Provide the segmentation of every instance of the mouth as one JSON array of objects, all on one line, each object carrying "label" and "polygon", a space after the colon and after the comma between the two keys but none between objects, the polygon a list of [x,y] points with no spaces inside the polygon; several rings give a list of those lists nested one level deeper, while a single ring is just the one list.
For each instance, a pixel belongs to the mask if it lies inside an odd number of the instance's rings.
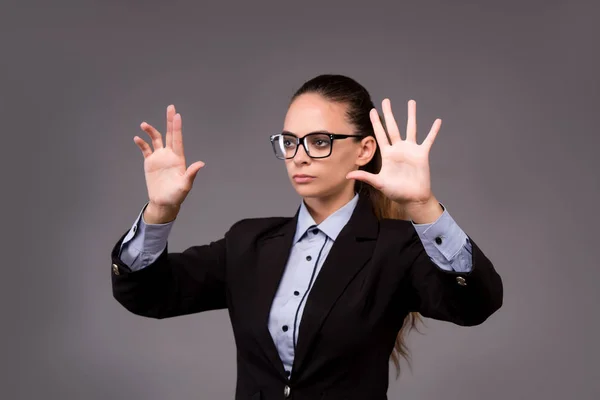
[{"label": "mouth", "polygon": [[308,183],[316,179],[316,177],[304,174],[297,174],[293,175],[293,180],[297,183]]}]

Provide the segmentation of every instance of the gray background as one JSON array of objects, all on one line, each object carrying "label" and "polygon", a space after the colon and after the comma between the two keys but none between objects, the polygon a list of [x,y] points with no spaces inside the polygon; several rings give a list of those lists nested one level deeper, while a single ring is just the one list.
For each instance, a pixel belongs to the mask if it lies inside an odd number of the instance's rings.
[{"label": "gray background", "polygon": [[1,1],[0,109],[3,133],[2,172],[2,347],[0,389],[2,399],[232,399],[235,385],[235,346],[226,310],[159,321],[131,315],[111,297],[109,252],[117,238],[130,227],[147,198],[141,153],[132,140],[135,135],[148,139],[138,126],[144,119],[164,131],[166,105],[173,102],[182,115],[187,162],[203,160],[207,165],[199,174],[169,238],[173,252],[218,238],[238,219],[255,216],[292,215],[301,201],[287,180],[284,165],[273,157],[267,135],[281,130],[289,96],[304,81],[320,73],[342,73],[356,78],[370,90],[377,103],[389,95],[399,124],[406,122],[406,101],[416,99],[419,139],[423,139],[437,116],[444,121],[431,153],[433,190],[463,229],[471,235],[494,262],[505,283],[505,305],[480,327],[464,328],[428,319],[422,335],[414,332],[409,339],[414,366],[389,386],[390,399],[600,399],[598,282],[600,274],[596,253],[598,246],[598,109],[600,105],[598,1],[435,1],[372,3],[320,2],[221,3],[170,1]]}]

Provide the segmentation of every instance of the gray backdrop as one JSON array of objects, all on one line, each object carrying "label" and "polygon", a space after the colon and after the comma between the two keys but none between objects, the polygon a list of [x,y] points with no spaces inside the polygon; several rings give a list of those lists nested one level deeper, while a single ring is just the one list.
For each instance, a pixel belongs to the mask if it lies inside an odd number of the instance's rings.
[{"label": "gray backdrop", "polygon": [[289,96],[303,81],[321,73],[342,73],[356,78],[370,90],[377,103],[389,95],[399,123],[405,124],[407,99],[416,99],[420,141],[438,116],[444,121],[431,155],[433,190],[463,229],[471,235],[494,262],[505,283],[505,305],[483,325],[468,329],[428,319],[422,335],[414,332],[409,339],[414,368],[390,383],[390,399],[600,399],[598,259],[598,109],[600,105],[598,1],[435,1],[371,3],[315,2],[228,3],[168,1],[3,1],[0,9],[1,81],[0,111],[3,125],[2,180],[2,342],[1,399],[232,399],[235,385],[235,346],[226,310],[157,321],[127,313],[111,296],[109,249],[131,225],[147,198],[143,172],[143,156],[132,140],[135,135],[148,139],[138,126],[144,119],[164,131],[166,105],[173,102],[182,115],[187,162],[205,161],[169,239],[173,252],[217,239],[238,219],[255,216],[293,215],[300,200],[287,180],[284,165],[272,155],[267,136],[281,129]]}]

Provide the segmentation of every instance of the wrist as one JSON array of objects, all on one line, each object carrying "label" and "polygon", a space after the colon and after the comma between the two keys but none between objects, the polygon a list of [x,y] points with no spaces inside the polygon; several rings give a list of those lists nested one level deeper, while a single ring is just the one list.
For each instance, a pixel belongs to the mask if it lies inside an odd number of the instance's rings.
[{"label": "wrist", "polygon": [[143,213],[144,222],[148,224],[162,224],[166,223],[171,222],[176,219],[181,206],[165,206],[157,205],[151,202],[150,201]]},{"label": "wrist", "polygon": [[406,212],[411,220],[416,224],[429,224],[435,222],[442,214],[444,210],[437,199],[433,196],[425,202],[416,204],[409,204],[405,205]]}]

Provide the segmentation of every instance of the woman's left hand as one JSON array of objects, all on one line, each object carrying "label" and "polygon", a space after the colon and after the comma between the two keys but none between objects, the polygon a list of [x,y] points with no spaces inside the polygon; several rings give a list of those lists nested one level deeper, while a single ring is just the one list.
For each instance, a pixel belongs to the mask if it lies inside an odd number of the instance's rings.
[{"label": "woman's left hand", "polygon": [[420,146],[416,141],[416,103],[413,99],[408,101],[408,113],[406,139],[402,139],[391,109],[390,99],[383,99],[382,107],[389,138],[389,142],[376,109],[371,109],[370,116],[381,153],[382,165],[378,174],[374,174],[360,170],[351,171],[346,177],[368,183],[382,192],[390,199],[400,204],[407,205],[418,205],[427,203],[432,197],[429,162],[429,152],[440,128],[442,122],[439,118],[435,120],[429,133]]}]

